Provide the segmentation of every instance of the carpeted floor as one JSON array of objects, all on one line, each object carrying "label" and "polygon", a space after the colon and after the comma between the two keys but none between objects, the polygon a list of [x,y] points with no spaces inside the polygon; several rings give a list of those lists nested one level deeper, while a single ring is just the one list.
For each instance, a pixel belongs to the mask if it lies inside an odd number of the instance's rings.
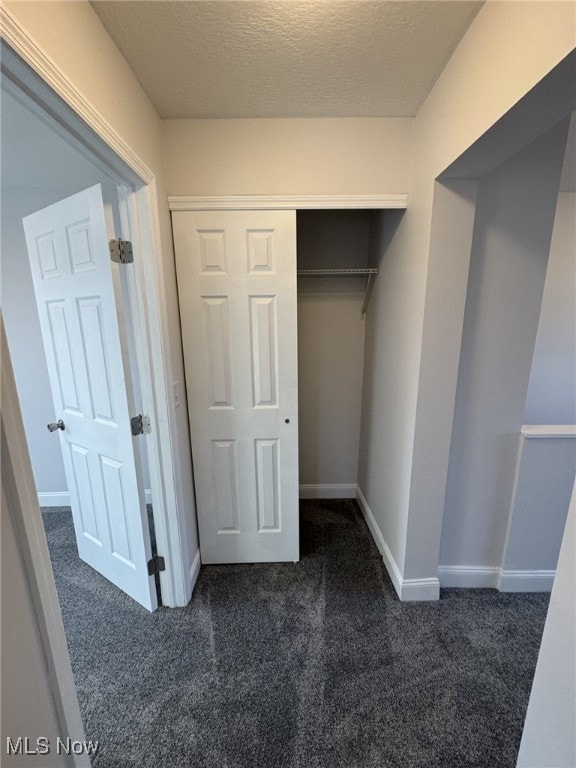
[{"label": "carpeted floor", "polygon": [[297,564],[203,566],[193,598],[187,609],[160,609],[152,616],[77,559],[69,511],[50,509],[44,517],[87,737],[100,742],[95,768],[377,768],[514,768],[549,596],[502,594],[489,590],[443,590],[439,603],[399,603],[355,501],[305,501],[301,509],[302,560]]}]

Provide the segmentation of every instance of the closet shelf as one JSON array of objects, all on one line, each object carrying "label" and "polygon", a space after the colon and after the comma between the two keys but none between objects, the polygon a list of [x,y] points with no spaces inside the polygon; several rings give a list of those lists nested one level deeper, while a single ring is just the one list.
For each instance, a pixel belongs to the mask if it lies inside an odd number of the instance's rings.
[{"label": "closet shelf", "polygon": [[373,284],[378,273],[378,268],[362,268],[340,269],[301,269],[297,270],[297,275],[304,277],[366,277],[366,283],[364,301],[361,313],[362,317],[365,315],[372,290]]}]

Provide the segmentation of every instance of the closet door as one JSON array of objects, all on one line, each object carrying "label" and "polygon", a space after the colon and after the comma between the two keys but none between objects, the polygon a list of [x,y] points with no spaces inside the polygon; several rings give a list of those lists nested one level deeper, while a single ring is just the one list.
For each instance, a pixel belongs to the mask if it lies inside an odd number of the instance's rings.
[{"label": "closet door", "polygon": [[188,400],[202,562],[206,564],[252,562],[295,561],[299,559],[298,492],[297,343],[296,250],[296,220],[295,211],[180,211],[172,213]]}]

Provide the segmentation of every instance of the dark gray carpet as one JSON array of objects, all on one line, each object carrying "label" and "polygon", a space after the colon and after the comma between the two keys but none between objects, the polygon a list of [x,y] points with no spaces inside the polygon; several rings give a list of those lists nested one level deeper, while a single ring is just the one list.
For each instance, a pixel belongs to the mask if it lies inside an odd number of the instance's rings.
[{"label": "dark gray carpet", "polygon": [[514,768],[549,596],[502,594],[489,590],[443,590],[439,603],[399,603],[355,501],[315,501],[302,503],[302,560],[297,564],[203,566],[194,596],[187,609],[161,609],[151,616],[77,559],[69,512],[48,510],[45,521],[87,736],[100,742],[95,768],[159,767],[163,768]]}]

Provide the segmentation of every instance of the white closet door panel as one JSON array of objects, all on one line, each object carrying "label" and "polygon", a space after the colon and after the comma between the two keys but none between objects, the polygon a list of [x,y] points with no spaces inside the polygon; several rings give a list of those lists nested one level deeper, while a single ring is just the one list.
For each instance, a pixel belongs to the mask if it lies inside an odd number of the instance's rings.
[{"label": "white closet door panel", "polygon": [[198,508],[201,552],[203,563],[295,561],[299,558],[297,419],[297,382],[296,227],[294,211],[257,212],[181,212],[173,212],[173,221],[193,457]]}]

